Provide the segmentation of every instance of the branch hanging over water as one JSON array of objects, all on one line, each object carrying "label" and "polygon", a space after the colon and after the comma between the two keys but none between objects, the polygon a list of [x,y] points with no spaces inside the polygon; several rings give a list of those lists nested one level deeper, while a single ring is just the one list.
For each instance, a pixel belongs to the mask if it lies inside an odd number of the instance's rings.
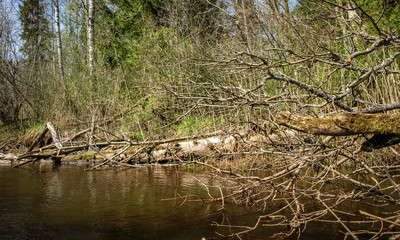
[{"label": "branch hanging over water", "polygon": [[332,116],[314,117],[304,116],[288,113],[290,112],[282,112],[276,117],[276,122],[281,125],[299,131],[316,135],[344,136],[362,134],[373,134],[375,135],[362,144],[361,149],[363,151],[370,151],[400,143],[400,114],[376,114],[354,113],[340,113]]},{"label": "branch hanging over water", "polygon": [[277,116],[276,121],[278,124],[303,132],[310,133],[316,135],[344,136],[361,134],[363,133],[386,134],[400,134],[400,114],[375,114],[353,113],[340,113],[332,116],[314,117],[304,116],[288,113],[290,112],[282,112]]}]

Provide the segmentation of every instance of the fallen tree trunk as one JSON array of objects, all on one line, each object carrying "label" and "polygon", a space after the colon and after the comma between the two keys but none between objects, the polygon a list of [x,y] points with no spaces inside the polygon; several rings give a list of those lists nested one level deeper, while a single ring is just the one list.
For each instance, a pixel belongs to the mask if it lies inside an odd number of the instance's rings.
[{"label": "fallen tree trunk", "polygon": [[54,127],[51,123],[52,122],[48,122],[46,125],[46,126],[50,132],[52,136],[53,141],[55,145],[59,150],[63,148],[63,146],[60,139],[58,132],[56,131]]},{"label": "fallen tree trunk", "polygon": [[[53,141],[60,144],[47,146],[38,150],[30,151],[15,157],[14,160],[23,161],[13,167],[17,167],[43,159],[55,159],[68,162],[80,160],[89,160],[97,159],[96,161],[103,159],[103,162],[96,167],[104,165],[108,163],[119,165],[128,166],[137,163],[168,162],[178,160],[181,158],[185,158],[191,155],[200,157],[213,155],[214,152],[220,153],[233,148],[235,144],[235,138],[232,134],[227,136],[220,131],[201,135],[183,137],[179,138],[157,140],[140,142],[122,141],[117,141],[93,143],[83,141],[77,142],[69,142],[67,146],[63,146],[55,131],[46,126],[52,133]],[[90,147],[95,153],[87,151]],[[121,152],[116,152],[122,148]],[[40,136],[37,138],[40,140]]]},{"label": "fallen tree trunk", "polygon": [[276,117],[276,122],[280,125],[299,131],[316,135],[343,136],[362,134],[374,134],[374,136],[363,143],[361,149],[363,151],[370,151],[381,148],[400,143],[400,114],[376,114],[354,113],[339,113],[333,116],[315,117],[303,116],[292,114],[289,112],[282,112]]},{"label": "fallen tree trunk", "polygon": [[288,112],[282,112],[277,116],[276,121],[278,124],[303,132],[319,135],[342,136],[353,135],[365,133],[384,134],[400,134],[400,114],[375,114],[353,113],[340,113],[332,116],[320,117],[313,117],[296,115]]}]

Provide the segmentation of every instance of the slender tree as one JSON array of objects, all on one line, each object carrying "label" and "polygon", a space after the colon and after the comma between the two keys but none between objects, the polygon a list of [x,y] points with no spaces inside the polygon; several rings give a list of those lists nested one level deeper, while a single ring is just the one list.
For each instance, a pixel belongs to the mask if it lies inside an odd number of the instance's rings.
[{"label": "slender tree", "polygon": [[62,80],[63,80],[64,76],[64,69],[62,61],[62,44],[60,26],[60,20],[59,5],[59,1],[57,0],[53,0],[54,9],[55,17],[55,21],[56,39],[56,44],[58,56],[58,63],[59,73]]},{"label": "slender tree", "polygon": [[94,75],[93,74],[94,60],[94,0],[88,0],[88,21],[87,28],[88,48],[88,64],[90,76]]}]

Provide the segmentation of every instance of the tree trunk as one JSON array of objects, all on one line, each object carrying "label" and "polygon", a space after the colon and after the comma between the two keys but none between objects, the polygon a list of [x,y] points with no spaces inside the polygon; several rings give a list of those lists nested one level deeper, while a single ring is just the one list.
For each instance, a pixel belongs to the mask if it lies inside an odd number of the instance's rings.
[{"label": "tree trunk", "polygon": [[302,116],[286,112],[282,112],[276,117],[276,122],[280,125],[282,125],[298,131],[309,133],[317,135],[344,136],[362,134],[374,134],[371,138],[367,139],[361,146],[362,151],[370,152],[374,149],[379,149],[400,143],[400,128],[399,124],[400,120],[400,114],[375,114],[353,113],[341,113],[329,116],[317,117]]},{"label": "tree trunk", "polygon": [[94,56],[94,0],[88,0],[88,23],[87,27],[88,37],[88,64],[90,76],[94,75],[93,74]]},{"label": "tree trunk", "polygon": [[290,112],[281,112],[276,119],[276,123],[298,131],[309,133],[316,135],[344,136],[368,133],[381,134],[393,134],[400,135],[400,114],[376,114],[350,113],[344,112],[329,116],[315,117],[303,116],[295,114],[291,114]]},{"label": "tree trunk", "polygon": [[62,80],[63,82],[64,76],[64,71],[62,61],[62,45],[60,27],[59,6],[59,2],[58,0],[54,0],[55,21],[56,35],[56,41],[58,56],[58,63],[59,73]]}]

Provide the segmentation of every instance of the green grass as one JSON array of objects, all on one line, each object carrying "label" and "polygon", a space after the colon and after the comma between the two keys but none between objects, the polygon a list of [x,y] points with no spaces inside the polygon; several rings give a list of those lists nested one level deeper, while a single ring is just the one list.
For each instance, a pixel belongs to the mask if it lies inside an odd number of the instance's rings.
[{"label": "green grass", "polygon": [[187,118],[176,124],[174,124],[172,128],[180,135],[185,135],[183,136],[191,135],[197,132],[204,132],[204,128],[205,129],[210,126],[210,125],[213,121],[214,120],[210,117],[206,117],[200,118],[193,116],[191,116]]},{"label": "green grass", "polygon": [[47,122],[41,122],[34,124],[23,130],[22,134],[28,134],[35,131],[39,131],[43,129],[46,126]]}]

